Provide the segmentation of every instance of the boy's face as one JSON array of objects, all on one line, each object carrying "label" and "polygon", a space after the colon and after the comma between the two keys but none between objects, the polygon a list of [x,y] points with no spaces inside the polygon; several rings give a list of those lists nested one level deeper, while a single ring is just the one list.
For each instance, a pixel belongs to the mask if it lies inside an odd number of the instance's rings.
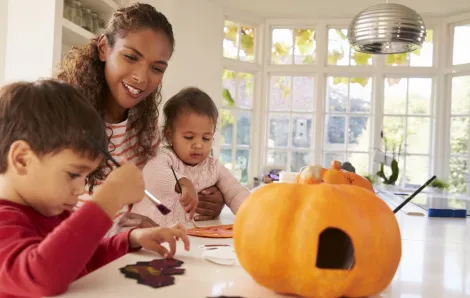
[{"label": "boy's face", "polygon": [[71,150],[67,149],[54,154],[49,154],[45,156],[39,157],[31,151],[27,150],[23,152],[23,156],[10,153],[9,168],[8,172],[14,171],[14,177],[13,181],[15,190],[23,202],[45,216],[55,216],[60,214],[65,210],[71,210],[78,202],[78,196],[85,192],[85,183],[86,178],[91,172],[97,168],[101,160],[100,158],[94,161],[83,157]]}]

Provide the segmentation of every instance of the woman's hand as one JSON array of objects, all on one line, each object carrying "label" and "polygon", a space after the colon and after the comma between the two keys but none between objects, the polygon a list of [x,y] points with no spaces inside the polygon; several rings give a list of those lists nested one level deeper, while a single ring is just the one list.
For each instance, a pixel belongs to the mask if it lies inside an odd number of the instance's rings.
[{"label": "woman's hand", "polygon": [[217,218],[220,214],[225,204],[223,195],[217,187],[213,186],[203,190],[198,194],[199,200],[196,210],[197,215],[193,218],[197,221],[210,220]]}]

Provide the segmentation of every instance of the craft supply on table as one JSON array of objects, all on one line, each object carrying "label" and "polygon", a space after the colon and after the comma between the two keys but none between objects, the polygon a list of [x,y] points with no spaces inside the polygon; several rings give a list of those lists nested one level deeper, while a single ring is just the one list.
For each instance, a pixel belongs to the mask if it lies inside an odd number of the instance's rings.
[{"label": "craft supply on table", "polygon": [[190,229],[187,230],[187,234],[191,236],[210,238],[232,238],[233,236],[233,226],[232,224],[228,224],[226,225],[219,225],[203,227],[199,227]]},{"label": "craft supply on table", "polygon": [[143,284],[155,288],[166,286],[174,284],[175,279],[173,275],[180,275],[185,273],[185,269],[179,267],[185,262],[172,258],[168,259],[155,259],[149,262],[138,262],[134,264],[127,265],[118,269],[123,273],[125,277],[135,279],[137,280],[138,284]]},{"label": "craft supply on table", "polygon": [[467,216],[467,210],[465,209],[443,209],[433,208],[429,208],[428,211],[428,217],[443,217],[462,218],[466,218]]}]

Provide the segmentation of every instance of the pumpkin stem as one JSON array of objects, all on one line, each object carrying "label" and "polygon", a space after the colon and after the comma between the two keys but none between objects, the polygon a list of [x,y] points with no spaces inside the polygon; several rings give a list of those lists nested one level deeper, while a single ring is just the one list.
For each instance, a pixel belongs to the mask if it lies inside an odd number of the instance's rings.
[{"label": "pumpkin stem", "polygon": [[331,168],[337,170],[341,170],[342,162],[335,160],[331,162]]}]

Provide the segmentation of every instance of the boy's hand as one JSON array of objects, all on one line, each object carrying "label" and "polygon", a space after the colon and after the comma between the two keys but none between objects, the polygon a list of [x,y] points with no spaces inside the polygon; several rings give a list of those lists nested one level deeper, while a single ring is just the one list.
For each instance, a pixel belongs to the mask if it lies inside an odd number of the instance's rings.
[{"label": "boy's hand", "polygon": [[189,213],[189,219],[193,219],[193,217],[197,207],[199,199],[196,191],[194,186],[190,180],[186,178],[181,178],[179,181],[181,185],[182,189],[182,193],[180,198],[179,200],[182,206],[183,206],[186,213]]},{"label": "boy's hand", "polygon": [[121,167],[116,168],[111,171],[101,186],[97,190],[93,197],[94,201],[112,218],[114,217],[117,211],[125,205],[135,203],[143,199],[145,195],[144,191],[145,185],[142,172],[135,165],[124,160],[125,161],[121,161]]},{"label": "boy's hand", "polygon": [[[190,246],[189,239],[185,228],[182,224],[178,224],[172,228],[164,228],[160,227],[136,229],[131,231],[129,237],[130,248],[133,249],[141,247],[145,249],[155,251],[166,258],[172,258],[176,251],[176,241],[180,239],[183,241],[185,250],[189,252]],[[169,243],[170,251],[160,244],[165,243],[165,242]]]}]

